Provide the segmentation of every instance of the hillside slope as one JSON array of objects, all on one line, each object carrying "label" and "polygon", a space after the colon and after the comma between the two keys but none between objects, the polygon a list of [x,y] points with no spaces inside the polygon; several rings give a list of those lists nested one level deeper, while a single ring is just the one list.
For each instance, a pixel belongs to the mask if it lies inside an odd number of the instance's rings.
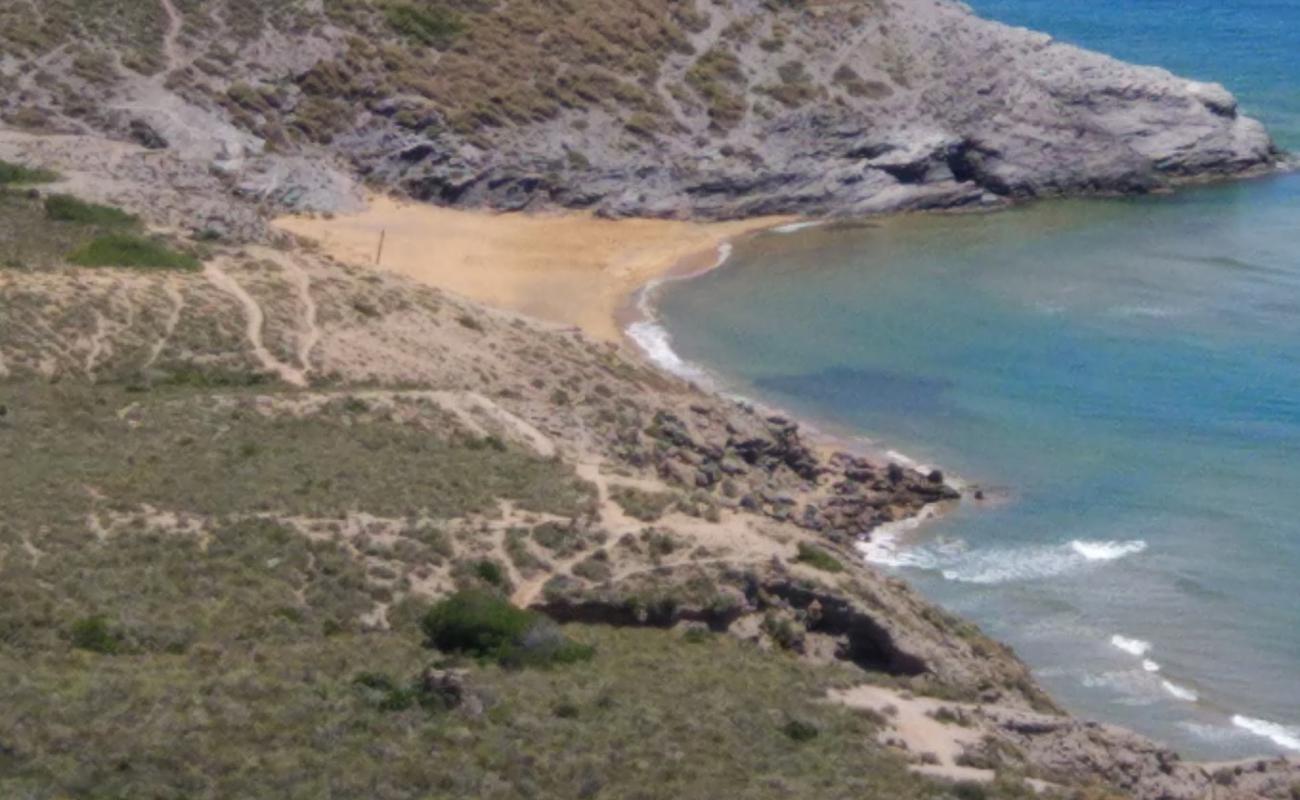
[{"label": "hillside slope", "polygon": [[17,3],[0,13],[0,118],[30,129],[109,133],[154,147],[170,146],[215,163],[250,193],[301,207],[330,209],[341,179],[295,156],[326,156],[372,183],[436,203],[510,208],[587,207],[611,215],[736,217],[763,213],[856,214],[898,209],[985,205],[1056,193],[1148,191],[1189,179],[1249,173],[1270,166],[1276,155],[1264,127],[1238,113],[1235,98],[1220,86],[1188,82],[1160,69],[1137,67],[977,17],[948,0],[744,0],[722,3],[669,0],[329,0],[315,3],[173,0],[157,4]]},{"label": "hillside slope", "polygon": [[[239,200],[174,190],[190,169],[173,155],[89,137],[26,137],[0,138],[0,299],[0,655],[0,794],[9,797],[667,797],[1028,797],[1035,786],[1063,796],[1163,798],[1290,798],[1300,767],[1277,759],[1216,768],[1189,763],[1144,738],[1061,715],[1013,653],[856,558],[856,540],[955,493],[934,477],[810,446],[797,426],[652,370],[620,348],[404,280],[334,261],[285,236],[254,245],[166,223],[214,211],[231,220],[256,218]],[[595,649],[582,662],[529,670],[432,648],[420,630],[431,603],[482,591],[565,625],[540,629]],[[114,193],[126,210],[68,197],[74,188]],[[106,240],[126,266],[106,266],[84,256]]]}]

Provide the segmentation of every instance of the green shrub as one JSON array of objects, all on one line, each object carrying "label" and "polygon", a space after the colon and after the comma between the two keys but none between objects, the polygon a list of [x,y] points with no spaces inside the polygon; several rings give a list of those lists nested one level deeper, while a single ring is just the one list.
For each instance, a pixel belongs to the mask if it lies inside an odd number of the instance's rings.
[{"label": "green shrub", "polygon": [[465,29],[464,23],[456,14],[444,8],[432,7],[421,7],[411,3],[402,3],[388,6],[385,10],[385,17],[394,31],[423,45],[434,47],[443,47]]},{"label": "green shrub", "polygon": [[134,225],[139,221],[136,217],[116,208],[87,202],[67,194],[58,194],[47,197],[43,203],[47,217],[52,220],[72,223],[110,227],[121,227]]},{"label": "green shrub", "polygon": [[535,623],[535,615],[514,606],[501,597],[481,591],[461,591],[439,602],[426,615],[422,625],[429,644],[443,651],[464,653],[481,657],[492,656],[519,639]]},{"label": "green shrub", "polygon": [[794,621],[785,616],[768,611],[761,625],[761,629],[771,637],[774,642],[784,649],[789,650],[794,650],[801,646],[803,639],[803,630]]},{"label": "green shrub", "polygon": [[667,492],[650,492],[627,486],[613,486],[610,493],[611,499],[622,508],[627,515],[643,522],[653,522],[658,520],[664,515],[677,499],[675,494]]},{"label": "green shrub", "polygon": [[429,712],[445,710],[450,707],[446,697],[420,680],[415,680],[406,685],[400,684],[386,674],[377,672],[362,672],[353,679],[353,684],[364,700],[373,705],[377,710],[385,712],[402,712],[418,706]]},{"label": "green shrub", "polygon": [[819,730],[814,724],[798,719],[791,718],[782,726],[782,732],[793,741],[798,742],[806,742],[816,738],[819,734]]},{"label": "green shrub", "polygon": [[0,160],[0,185],[13,185],[47,183],[58,180],[60,176],[52,171],[39,168],[30,168],[22,165]]},{"label": "green shrub", "polygon": [[506,576],[500,564],[489,559],[484,559],[477,562],[474,567],[474,572],[480,579],[489,584],[496,587],[503,587],[506,583]]},{"label": "green shrub", "polygon": [[840,561],[821,548],[802,541],[798,546],[797,561],[827,572],[842,572],[845,568]]},{"label": "green shrub", "polygon": [[120,267],[154,269],[198,270],[202,263],[193,256],[173,250],[161,243],[135,236],[115,234],[98,237],[68,257],[72,264],[88,267]]},{"label": "green shrub", "polygon": [[421,623],[428,644],[445,652],[460,653],[484,659],[490,659],[509,667],[542,666],[587,660],[594,654],[592,648],[572,642],[563,636],[555,624],[538,614],[515,607],[505,598],[482,591],[469,590],[456,593],[433,606]]},{"label": "green shrub", "polygon": [[108,655],[116,654],[120,650],[121,640],[119,634],[110,628],[107,618],[102,615],[97,615],[77,620],[70,629],[70,639],[73,646],[77,648],[101,654]]},{"label": "green shrub", "polygon": [[609,555],[602,550],[573,566],[571,571],[574,575],[593,582],[599,582],[607,580],[612,576],[612,569],[609,563]]},{"label": "green shrub", "polygon": [[985,800],[988,796],[988,791],[985,785],[974,781],[962,781],[957,783],[953,787],[953,795],[960,800]]}]

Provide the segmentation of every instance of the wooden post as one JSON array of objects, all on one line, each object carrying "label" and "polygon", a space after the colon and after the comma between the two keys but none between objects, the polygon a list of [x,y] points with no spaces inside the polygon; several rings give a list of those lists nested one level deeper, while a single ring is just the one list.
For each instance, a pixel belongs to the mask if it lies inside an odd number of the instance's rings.
[{"label": "wooden post", "polygon": [[380,266],[386,235],[386,229],[383,229],[380,236],[375,261],[375,265]]}]

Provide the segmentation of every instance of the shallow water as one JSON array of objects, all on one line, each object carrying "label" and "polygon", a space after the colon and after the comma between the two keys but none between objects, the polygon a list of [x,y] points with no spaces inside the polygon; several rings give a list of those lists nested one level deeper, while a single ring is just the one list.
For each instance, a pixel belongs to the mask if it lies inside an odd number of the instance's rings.
[{"label": "shallow water", "polygon": [[[662,287],[659,312],[678,355],[710,371],[723,385],[816,419],[993,489],[994,502],[968,505],[896,547],[877,541],[869,555],[905,575],[927,593],[1015,646],[1059,699],[1085,715],[1125,724],[1205,758],[1300,750],[1300,298],[1300,176],[1287,175],[1145,199],[1052,202],[992,215],[893,219],[849,229],[818,228],[762,236],[739,247],[726,267],[694,281]],[[1300,145],[1300,99],[1289,82],[1299,70],[1300,4],[1250,1],[1226,7],[1201,0],[1053,4],[1000,0],[975,5],[986,13],[1129,58],[1224,82],[1289,145]]]}]

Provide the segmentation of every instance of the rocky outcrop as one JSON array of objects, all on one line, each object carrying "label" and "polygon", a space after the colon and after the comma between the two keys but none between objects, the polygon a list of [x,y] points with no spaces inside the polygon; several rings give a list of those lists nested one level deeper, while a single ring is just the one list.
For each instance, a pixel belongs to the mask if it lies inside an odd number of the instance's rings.
[{"label": "rocky outcrop", "polygon": [[990,734],[979,751],[967,754],[966,762],[990,766],[1007,765],[1008,754],[1047,778],[1064,783],[1100,781],[1143,800],[1198,800],[1202,798],[1272,798],[1292,800],[1295,785],[1300,785],[1300,762],[1283,758],[1256,759],[1230,764],[1208,765],[1183,761],[1175,752],[1124,729],[1071,718],[997,707],[980,707],[976,713]]},{"label": "rocky outcrop", "polygon": [[[351,140],[373,176],[432,202],[514,209],[560,206],[590,208],[611,216],[739,217],[772,213],[848,216],[907,209],[995,206],[1021,199],[1061,194],[1149,192],[1187,180],[1247,174],[1270,166],[1278,156],[1263,125],[1240,114],[1233,95],[1217,84],[1190,82],[1157,68],[1137,67],[1027,31],[976,18],[963,4],[922,0],[868,6],[851,3],[777,16],[753,1],[711,7],[712,25],[693,39],[697,52],[732,52],[738,64],[735,91],[747,91],[739,121],[720,129],[706,104],[681,95],[670,101],[676,118],[657,135],[628,138],[620,120],[594,115],[575,127],[570,116],[494,135],[499,147],[467,148],[452,136],[418,139],[362,130]],[[665,62],[664,76],[689,73],[696,58],[677,55]],[[792,72],[801,72],[799,100],[778,93]],[[784,48],[771,53],[773,29],[791,30]],[[748,38],[720,35],[739,26],[755,29]]]},{"label": "rocky outcrop", "polygon": [[[1279,157],[1262,125],[1240,114],[1235,97],[1220,85],[1187,81],[1158,68],[1132,66],[1033,32],[979,19],[965,5],[948,0],[737,2],[668,3],[646,13],[662,19],[671,40],[615,36],[588,53],[578,41],[558,42],[544,54],[570,75],[553,86],[529,77],[466,68],[452,85],[438,86],[444,60],[490,62],[474,35],[518,37],[510,4],[473,4],[466,42],[446,53],[407,41],[368,16],[327,15],[304,4],[229,48],[221,29],[187,29],[166,78],[124,71],[90,78],[57,48],[39,57],[0,62],[0,118],[56,130],[105,132],[214,166],[247,196],[282,207],[338,212],[355,202],[339,171],[430,203],[506,210],[581,208],[612,216],[733,218],[774,213],[849,216],[913,209],[994,207],[1027,198],[1076,193],[1148,192],[1191,180],[1248,174],[1269,168]],[[234,53],[220,66],[199,57],[203,51]],[[579,29],[596,5],[568,10]]]},{"label": "rocky outcrop", "polygon": [[614,447],[618,457],[635,466],[651,466],[670,484],[715,495],[722,505],[761,514],[847,543],[868,537],[880,525],[913,516],[928,505],[960,499],[960,493],[945,483],[941,472],[924,475],[895,464],[884,464],[840,451],[825,461],[802,440],[799,424],[779,415],[763,415],[746,406],[716,406],[694,403],[688,416],[666,409],[658,410],[645,430],[626,437]]}]

